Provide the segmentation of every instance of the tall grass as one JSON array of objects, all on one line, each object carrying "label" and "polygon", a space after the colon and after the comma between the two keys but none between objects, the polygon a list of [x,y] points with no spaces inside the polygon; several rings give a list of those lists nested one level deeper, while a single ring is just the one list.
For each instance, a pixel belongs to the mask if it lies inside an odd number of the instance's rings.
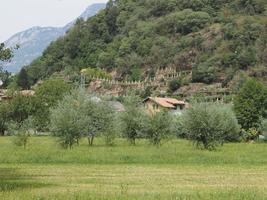
[{"label": "tall grass", "polygon": [[263,154],[266,150],[266,144],[248,144],[242,143],[230,144],[226,144],[218,150],[213,152],[199,150],[193,147],[191,142],[180,140],[174,140],[166,143],[159,148],[153,146],[144,140],[138,141],[136,146],[130,146],[126,140],[117,140],[115,146],[107,147],[101,139],[96,140],[95,146],[89,147],[86,140],[83,140],[80,145],[71,150],[62,149],[56,142],[56,138],[48,137],[34,137],[30,139],[30,143],[25,151],[22,147],[17,147],[12,144],[12,137],[2,137],[0,140],[0,163],[47,163],[53,164],[60,163],[99,164],[167,164],[190,165],[267,165],[267,156]]},{"label": "tall grass", "polygon": [[56,142],[56,138],[48,137],[32,137],[26,149],[15,146],[12,142],[12,137],[1,137],[0,142],[0,199],[13,199],[26,200],[30,199],[81,200],[95,199],[110,200],[123,200],[186,199],[200,200],[209,199],[229,200],[233,199],[242,200],[256,199],[265,200],[267,195],[267,167],[266,144],[227,144],[218,150],[213,152],[199,150],[193,147],[191,142],[180,140],[169,141],[159,148],[152,146],[145,140],[139,140],[136,146],[130,146],[127,141],[118,139],[115,146],[107,147],[101,139],[97,139],[95,146],[89,147],[84,139],[80,144],[71,150],[62,149]]}]

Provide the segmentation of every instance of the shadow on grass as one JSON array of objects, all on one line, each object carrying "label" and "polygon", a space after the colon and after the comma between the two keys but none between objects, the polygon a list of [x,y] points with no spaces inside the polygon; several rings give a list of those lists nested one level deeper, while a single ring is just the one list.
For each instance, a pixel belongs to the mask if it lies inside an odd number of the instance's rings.
[{"label": "shadow on grass", "polygon": [[4,168],[0,168],[0,192],[5,192],[22,189],[29,189],[47,187],[52,186],[52,184],[49,184],[38,182],[35,180],[27,176],[21,174],[15,169]]}]

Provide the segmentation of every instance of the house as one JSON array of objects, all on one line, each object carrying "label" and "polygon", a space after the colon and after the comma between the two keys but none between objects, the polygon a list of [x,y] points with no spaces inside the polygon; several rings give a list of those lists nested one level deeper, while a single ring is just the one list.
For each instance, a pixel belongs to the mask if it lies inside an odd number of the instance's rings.
[{"label": "house", "polygon": [[172,98],[167,98],[153,97],[149,97],[143,101],[145,108],[151,113],[159,112],[164,109],[168,110],[170,112],[175,115],[177,115],[181,114],[182,111],[187,108],[188,104],[184,101],[180,101],[176,99]]}]

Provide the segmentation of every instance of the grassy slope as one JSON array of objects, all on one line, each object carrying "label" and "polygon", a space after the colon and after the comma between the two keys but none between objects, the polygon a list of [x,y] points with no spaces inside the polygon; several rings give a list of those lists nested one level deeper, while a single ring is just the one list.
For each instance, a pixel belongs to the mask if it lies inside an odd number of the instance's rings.
[{"label": "grassy slope", "polygon": [[37,199],[253,199],[267,199],[267,167],[266,144],[228,144],[216,152],[211,152],[196,150],[186,141],[172,141],[158,149],[149,145],[143,140],[135,147],[128,146],[125,141],[117,141],[118,145],[113,147],[103,147],[99,139],[95,147],[89,148],[84,140],[80,146],[72,150],[64,150],[57,146],[54,138],[31,138],[31,144],[26,151],[13,145],[10,138],[0,138],[0,199]]}]

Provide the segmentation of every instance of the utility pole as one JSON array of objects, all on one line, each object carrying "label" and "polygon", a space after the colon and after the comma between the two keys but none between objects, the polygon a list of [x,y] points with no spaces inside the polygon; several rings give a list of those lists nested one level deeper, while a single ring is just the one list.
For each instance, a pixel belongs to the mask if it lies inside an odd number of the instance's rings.
[{"label": "utility pole", "polygon": [[86,79],[85,73],[83,71],[82,69],[80,77],[81,78],[80,83],[80,87],[81,89],[85,89],[85,85]]}]

